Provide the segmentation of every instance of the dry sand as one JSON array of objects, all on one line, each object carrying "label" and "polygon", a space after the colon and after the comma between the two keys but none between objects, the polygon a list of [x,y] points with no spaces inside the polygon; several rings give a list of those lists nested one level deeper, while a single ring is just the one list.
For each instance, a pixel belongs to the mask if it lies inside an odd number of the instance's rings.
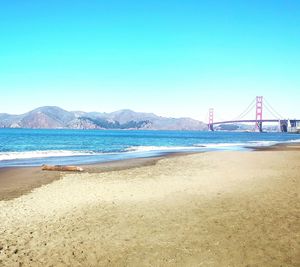
[{"label": "dry sand", "polygon": [[232,152],[213,152],[160,159],[153,165],[99,173],[65,174],[61,179],[35,189],[30,193],[9,201],[0,201],[0,266],[300,266],[300,151],[296,149],[278,151]]}]

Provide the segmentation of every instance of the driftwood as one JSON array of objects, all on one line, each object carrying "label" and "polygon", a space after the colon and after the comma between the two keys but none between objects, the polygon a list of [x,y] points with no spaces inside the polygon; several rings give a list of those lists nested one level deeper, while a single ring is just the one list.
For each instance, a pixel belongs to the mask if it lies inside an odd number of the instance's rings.
[{"label": "driftwood", "polygon": [[52,166],[54,165],[42,165],[42,170],[53,171],[69,171],[78,172],[82,172],[84,171],[83,168],[76,166],[70,166],[56,165]]}]

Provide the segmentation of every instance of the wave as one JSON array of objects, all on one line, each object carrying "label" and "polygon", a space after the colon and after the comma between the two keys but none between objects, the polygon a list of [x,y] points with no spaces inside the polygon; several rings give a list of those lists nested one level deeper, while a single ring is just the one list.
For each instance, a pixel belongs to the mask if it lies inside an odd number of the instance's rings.
[{"label": "wave", "polygon": [[241,147],[245,146],[245,143],[209,143],[207,144],[194,144],[195,147],[210,148],[218,148],[235,147]]},{"label": "wave", "polygon": [[0,152],[0,161],[9,160],[25,159],[38,158],[59,157],[82,156],[91,155],[95,155],[95,153],[94,152],[86,151],[80,151],[60,150],[47,150],[43,151],[39,150],[40,151],[33,151],[13,152]]},{"label": "wave", "polygon": [[238,143],[200,143],[194,144],[190,146],[132,146],[127,148],[122,151],[127,152],[149,152],[154,151],[152,152],[159,151],[168,152],[175,151],[173,152],[184,151],[204,151],[217,149],[224,150],[231,150],[241,149],[249,147],[268,146],[274,145],[279,143],[281,142],[273,141],[248,141],[250,142]]},{"label": "wave", "polygon": [[255,147],[266,146],[270,146],[282,143],[299,142],[300,142],[300,140],[282,141],[268,141],[265,140],[261,141],[250,141],[243,143],[218,143],[200,144],[196,144],[193,146],[197,146],[207,148],[218,148],[223,149],[221,148],[240,147]]},{"label": "wave", "polygon": [[254,146],[270,146],[280,144],[298,143],[300,143],[300,139],[294,139],[292,140],[276,141],[249,141],[250,147],[251,145]]},{"label": "wave", "polygon": [[102,152],[88,151],[57,150],[44,150],[16,152],[0,152],[0,161],[21,160],[43,158],[59,157],[92,156],[108,156],[109,154],[114,155],[122,154],[143,153],[151,152],[155,153],[168,152],[186,152],[199,151],[222,150],[241,150],[253,147],[253,148],[261,146],[270,146],[275,145],[281,143],[300,143],[300,139],[293,139],[295,140],[281,141],[268,141],[264,140],[258,141],[251,141],[236,143],[202,143],[194,144],[190,146],[131,146],[119,151]]},{"label": "wave", "polygon": [[289,143],[300,143],[300,139],[297,139],[289,141]]},{"label": "wave", "polygon": [[283,142],[277,141],[267,141],[263,140],[265,141],[249,141],[247,144],[247,146],[259,147],[262,146],[270,146],[278,144]]},{"label": "wave", "polygon": [[193,145],[196,146],[206,148],[224,149],[229,148],[237,148],[258,147],[265,146],[265,147],[283,143],[300,143],[300,139],[295,139],[297,140],[279,141],[263,140],[253,141],[249,141],[242,143],[217,143],[201,144],[197,144]]},{"label": "wave", "polygon": [[198,150],[202,147],[190,146],[132,146],[125,149],[124,148],[124,152],[143,152],[160,151],[179,151],[194,150]]}]

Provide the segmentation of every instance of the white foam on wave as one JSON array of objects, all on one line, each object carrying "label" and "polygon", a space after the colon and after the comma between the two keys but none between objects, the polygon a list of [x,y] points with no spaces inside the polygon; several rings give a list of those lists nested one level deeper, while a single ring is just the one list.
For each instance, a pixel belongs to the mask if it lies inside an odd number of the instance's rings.
[{"label": "white foam on wave", "polygon": [[254,147],[252,148],[259,147],[264,147],[271,146],[282,143],[299,143],[300,141],[300,139],[296,139],[298,140],[279,141],[263,140],[252,141],[248,141],[244,143],[218,143],[200,144],[196,144],[193,146],[198,146],[206,148],[221,149],[239,148],[248,147]]},{"label": "white foam on wave", "polygon": [[270,146],[280,143],[276,141],[247,141],[249,142],[241,143],[216,143],[200,144],[196,144],[193,146],[198,146],[210,149],[229,150],[233,149],[233,150],[246,148],[249,147],[253,147]]},{"label": "white foam on wave", "polygon": [[294,139],[296,140],[292,140],[276,141],[249,141],[251,147],[252,146],[270,146],[280,144],[296,143],[300,143],[300,139]]},{"label": "white foam on wave", "polygon": [[[226,143],[206,143],[195,144],[191,146],[132,146],[125,149],[124,152],[129,152],[127,153],[134,152],[160,152],[160,151],[164,152],[193,151],[202,151],[214,149],[223,150],[231,150],[242,149],[243,147],[256,146],[265,146],[268,144],[267,143],[260,142],[258,143]],[[269,143],[270,146],[272,144],[270,143]]]},{"label": "white foam on wave", "polygon": [[290,140],[289,143],[300,143],[300,139],[296,139],[294,140]]},{"label": "white foam on wave", "polygon": [[40,151],[33,151],[13,152],[0,152],[0,161],[9,160],[25,159],[38,158],[58,157],[79,156],[92,155],[96,153],[90,152],[77,151],[61,150],[47,150],[43,151],[39,150]]},{"label": "white foam on wave", "polygon": [[[203,151],[212,149],[223,150],[231,150],[242,149],[245,147],[249,147],[270,146],[275,145],[281,143],[300,143],[300,139],[293,139],[295,140],[281,141],[268,141],[264,140],[258,141],[250,141],[243,143],[206,143],[195,144],[192,146],[133,146],[126,148],[122,151],[123,153],[146,152],[169,152],[192,151]],[[60,150],[39,150],[37,151],[9,152],[0,152],[0,161],[16,160],[21,159],[45,158],[56,157],[88,156],[104,154],[106,155],[109,154],[122,153],[120,152],[114,152],[98,153],[90,151],[82,151]]]},{"label": "white foam on wave", "polygon": [[132,146],[125,149],[124,148],[124,152],[142,152],[161,151],[174,151],[191,150],[199,150],[200,148],[201,147],[185,146]]},{"label": "white foam on wave", "polygon": [[225,148],[236,147],[240,147],[245,146],[245,143],[209,143],[207,144],[197,144],[193,145],[196,147],[213,148]]},{"label": "white foam on wave", "polygon": [[276,141],[268,141],[262,140],[264,141],[249,141],[247,144],[247,146],[259,147],[262,146],[270,146],[275,145],[280,143],[282,142]]}]

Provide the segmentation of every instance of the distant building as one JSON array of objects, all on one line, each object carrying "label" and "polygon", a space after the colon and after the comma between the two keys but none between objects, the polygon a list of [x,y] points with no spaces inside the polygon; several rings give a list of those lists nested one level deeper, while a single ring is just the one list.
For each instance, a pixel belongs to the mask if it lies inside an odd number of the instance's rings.
[{"label": "distant building", "polygon": [[300,130],[300,121],[294,120],[290,120],[289,123],[288,132],[292,132],[292,133],[294,132],[298,132],[299,134]]}]

